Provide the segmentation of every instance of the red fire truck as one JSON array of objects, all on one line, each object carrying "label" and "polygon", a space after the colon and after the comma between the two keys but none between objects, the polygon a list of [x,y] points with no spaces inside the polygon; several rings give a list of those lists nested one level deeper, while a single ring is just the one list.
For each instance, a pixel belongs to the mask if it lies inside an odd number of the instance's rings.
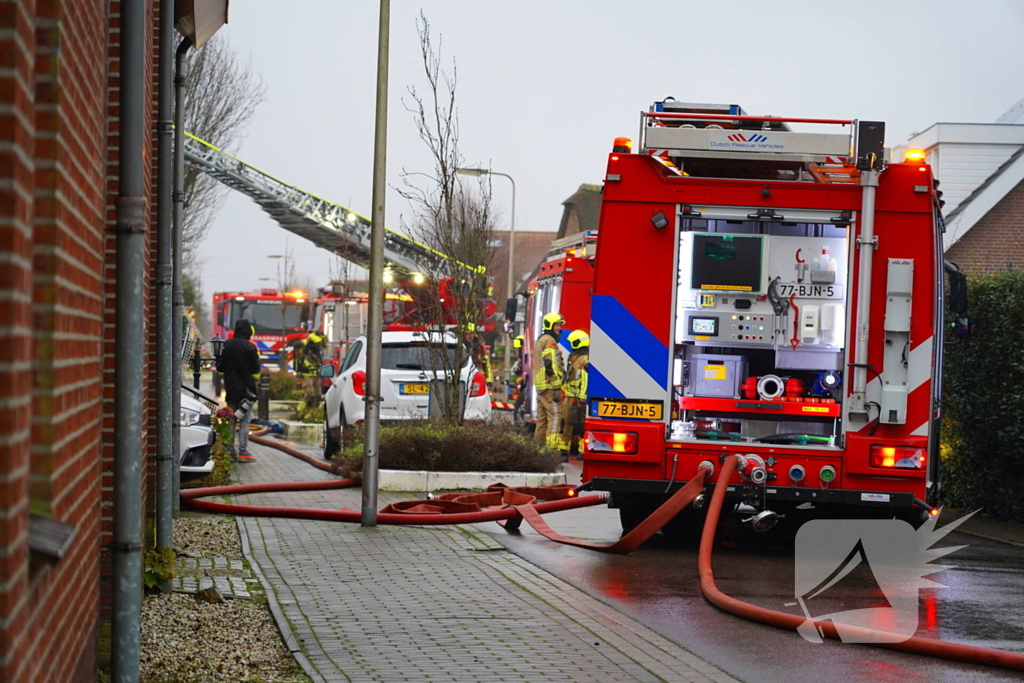
[{"label": "red fire truck", "polygon": [[566,321],[560,342],[566,355],[570,352],[566,339],[570,330],[580,329],[589,332],[590,326],[593,265],[596,252],[597,235],[593,230],[553,241],[545,261],[540,264],[537,275],[527,284],[527,292],[523,354],[523,379],[514,406],[516,422],[522,424],[535,422],[536,410],[536,395],[529,377],[533,346],[541,333],[543,316],[551,312],[560,312]]},{"label": "red fire truck", "polygon": [[233,335],[235,323],[240,319],[247,319],[256,330],[252,340],[257,345],[262,363],[277,368],[281,352],[288,344],[306,338],[311,317],[311,306],[306,293],[299,291],[281,293],[275,289],[264,289],[259,292],[218,292],[213,294],[213,334],[229,340]]},{"label": "red fire truck", "polygon": [[[939,401],[944,334],[943,265],[961,292],[963,275],[942,260],[940,193],[922,153],[912,150],[905,161],[889,163],[883,145],[884,123],[863,121],[791,119],[746,115],[738,105],[694,105],[667,99],[642,113],[638,149],[626,138],[617,139],[608,160],[599,225],[600,243],[593,284],[588,414],[584,444],[583,480],[609,493],[628,529],[694,476],[704,460],[718,470],[725,455],[740,454],[742,468],[728,483],[709,476],[709,487],[726,483],[730,501],[754,508],[750,518],[756,530],[771,528],[780,516],[845,514],[899,516],[915,522],[932,513],[939,493]],[[692,528],[699,510],[690,508],[665,529],[669,534]]]}]

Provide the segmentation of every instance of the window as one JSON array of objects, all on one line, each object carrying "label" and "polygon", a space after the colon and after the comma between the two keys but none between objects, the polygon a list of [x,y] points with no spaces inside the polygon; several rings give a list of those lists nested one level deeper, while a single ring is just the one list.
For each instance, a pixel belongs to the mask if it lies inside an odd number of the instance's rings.
[{"label": "window", "polygon": [[343,372],[350,368],[358,358],[363,344],[362,341],[356,340],[350,348],[344,360],[340,371]]},{"label": "window", "polygon": [[[428,348],[426,344],[418,343],[408,343],[404,344],[391,344],[382,346],[381,366],[385,370],[431,370],[432,359],[430,354],[437,350]],[[439,358],[434,361],[438,364],[437,370],[442,370],[455,364],[455,346],[447,345],[448,359],[446,363]]]},{"label": "window", "polygon": [[235,323],[240,319],[247,319],[255,329],[256,334],[281,334],[283,330],[298,331],[302,329],[305,307],[300,304],[291,304],[285,305],[281,300],[252,300],[236,302],[230,308],[231,314],[230,329],[234,328]]}]

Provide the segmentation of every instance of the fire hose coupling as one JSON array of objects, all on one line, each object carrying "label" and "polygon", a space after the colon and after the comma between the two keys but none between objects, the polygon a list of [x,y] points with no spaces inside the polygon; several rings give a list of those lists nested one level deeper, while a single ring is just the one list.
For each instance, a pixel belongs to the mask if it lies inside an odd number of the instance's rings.
[{"label": "fire hose coupling", "polygon": [[706,478],[709,478],[713,476],[715,472],[715,467],[714,463],[709,460],[705,460],[700,463],[697,468],[699,471],[702,467],[707,470]]},{"label": "fire hose coupling", "polygon": [[763,459],[759,455],[753,454],[737,455],[737,462],[736,471],[740,474],[742,478],[747,479],[757,484],[762,484],[767,481],[768,475]]}]

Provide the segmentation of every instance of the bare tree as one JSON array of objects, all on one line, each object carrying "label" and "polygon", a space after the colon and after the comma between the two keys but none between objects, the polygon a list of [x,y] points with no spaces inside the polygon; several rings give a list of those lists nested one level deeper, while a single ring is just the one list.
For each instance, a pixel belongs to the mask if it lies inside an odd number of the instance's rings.
[{"label": "bare tree", "polygon": [[[257,106],[265,100],[266,88],[249,61],[243,63],[225,38],[217,35],[192,55],[187,70],[184,117],[186,131],[228,152],[234,152],[243,138]],[[185,271],[193,272],[198,264],[198,250],[226,196],[228,188],[209,176],[191,167],[186,167],[184,180],[185,202],[182,261]]]},{"label": "bare tree", "polygon": [[[424,241],[448,256],[423,264],[430,294],[417,300],[422,320],[426,322],[429,332],[427,343],[429,369],[443,378],[440,395],[434,394],[441,406],[441,420],[448,425],[462,424],[466,386],[461,384],[461,370],[471,358],[478,361],[483,304],[490,294],[486,266],[491,256],[488,244],[494,225],[489,178],[484,176],[476,188],[465,188],[457,172],[463,162],[459,147],[459,131],[456,105],[457,70],[453,61],[450,75],[441,68],[440,48],[435,50],[428,21],[422,10],[417,25],[427,87],[426,95],[422,96],[413,85],[408,88],[410,101],[405,103],[406,109],[412,113],[420,136],[430,151],[434,168],[430,173],[402,171],[403,185],[398,192],[414,206],[412,221],[402,221],[404,227],[420,235]],[[453,349],[447,339],[453,333],[458,337]]]}]

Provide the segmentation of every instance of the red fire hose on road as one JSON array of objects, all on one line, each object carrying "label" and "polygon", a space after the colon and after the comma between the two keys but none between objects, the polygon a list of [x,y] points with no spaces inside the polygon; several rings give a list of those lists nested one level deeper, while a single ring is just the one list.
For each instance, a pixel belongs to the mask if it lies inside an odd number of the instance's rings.
[{"label": "red fire hose on road", "polygon": [[[626,554],[640,546],[690,503],[702,490],[708,470],[701,466],[696,476],[635,529],[612,545],[598,546],[560,536],[542,519],[541,514],[605,503],[604,495],[576,496],[574,488],[566,486],[509,488],[502,485],[494,485],[485,493],[444,495],[435,500],[405,501],[385,507],[377,516],[377,523],[415,525],[462,524],[497,521],[510,531],[517,529],[524,520],[545,537],[558,542],[598,551]],[[332,481],[234,485],[181,491],[185,507],[207,512],[250,516],[281,517],[348,522],[360,522],[360,511],[219,504],[198,500],[206,496],[303,490],[326,490],[350,487],[359,483],[355,478]],[[787,630],[796,630],[806,619],[802,616],[759,607],[724,594],[716,587],[712,566],[713,544],[727,488],[716,485],[708,509],[700,544],[698,564],[701,590],[706,599],[718,608],[742,618]],[[844,632],[854,635],[864,644],[944,659],[1024,671],[1024,654],[913,636],[901,642],[876,642],[883,632],[844,625]],[[330,469],[329,465],[288,446],[259,438],[258,443],[276,448],[324,469]],[[735,470],[737,456],[726,457],[718,482],[727,482]],[[841,639],[832,621],[820,621],[815,624],[825,637]]]},{"label": "red fire hose on road", "polygon": [[[699,569],[701,589],[706,599],[718,608],[743,618],[778,628],[794,630],[806,621],[803,616],[786,613],[756,606],[731,597],[720,591],[715,584],[712,566],[712,549],[718,522],[726,491],[726,486],[716,486],[710,502],[699,548]],[[864,644],[934,657],[1004,668],[1013,670],[1024,671],[1024,654],[913,636],[902,642],[872,642],[882,633],[876,630],[844,626],[844,632],[857,635]],[[729,481],[737,462],[736,456],[728,456],[718,480],[722,482]],[[831,621],[816,622],[820,632],[829,638],[840,639],[835,626]]]}]

